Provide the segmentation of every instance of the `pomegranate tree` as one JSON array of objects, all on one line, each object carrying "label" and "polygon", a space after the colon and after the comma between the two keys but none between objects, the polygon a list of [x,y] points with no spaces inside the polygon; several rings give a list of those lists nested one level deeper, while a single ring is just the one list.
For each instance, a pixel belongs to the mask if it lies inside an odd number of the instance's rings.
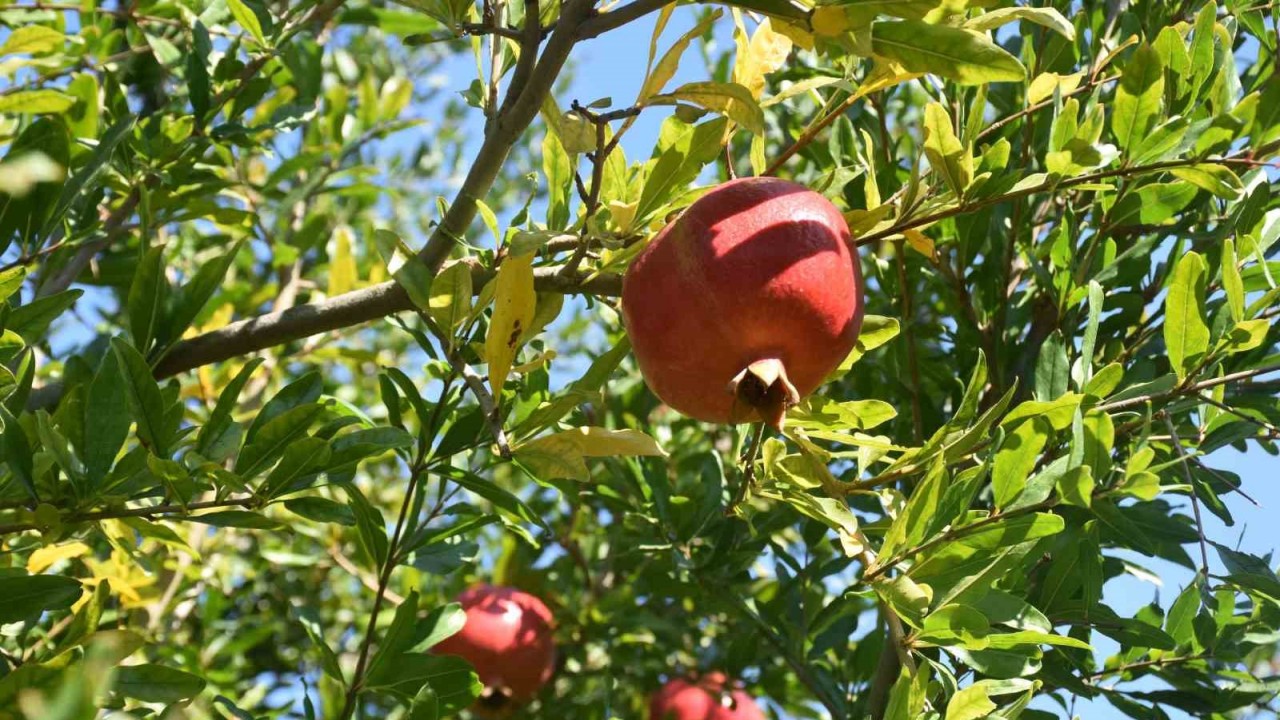
[{"label": "pomegranate tree", "polygon": [[711,422],[763,422],[778,428],[787,409],[818,387],[852,350],[863,317],[862,280],[856,256],[851,251],[849,229],[840,211],[821,195],[795,183],[764,177],[728,181],[705,194],[659,233],[636,258],[624,278],[622,312],[642,374],[651,390],[669,406],[690,417]]},{"label": "pomegranate tree", "polygon": [[467,590],[458,599],[467,617],[462,630],[436,645],[434,652],[460,656],[473,666],[486,688],[475,710],[494,712],[529,701],[551,677],[555,663],[555,647],[553,637],[553,618],[551,612],[539,598],[514,588],[485,585],[478,585]]},{"label": "pomegranate tree", "polygon": [[731,687],[725,675],[717,672],[708,674],[699,678],[674,678],[652,697],[650,704],[650,720],[764,720],[765,716],[762,710],[746,692]]}]

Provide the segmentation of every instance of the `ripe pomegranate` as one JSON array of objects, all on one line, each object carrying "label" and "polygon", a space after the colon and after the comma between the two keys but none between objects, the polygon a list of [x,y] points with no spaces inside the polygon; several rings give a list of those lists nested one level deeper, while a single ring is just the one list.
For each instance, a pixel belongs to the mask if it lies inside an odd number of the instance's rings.
[{"label": "ripe pomegranate", "polygon": [[486,688],[475,708],[480,714],[491,714],[531,700],[551,676],[555,665],[555,647],[552,635],[553,617],[546,605],[537,597],[513,588],[476,585],[457,598],[466,614],[466,623],[461,631],[436,645],[433,652],[461,656],[472,665]]},{"label": "ripe pomegranate", "polygon": [[623,281],[622,310],[642,375],[653,392],[664,402],[687,416],[710,422],[765,422],[778,429],[786,410],[819,386],[853,348],[864,314],[860,268],[849,246],[850,232],[838,209],[818,193],[784,180],[762,177],[733,180],[703,195],[661,231],[634,260]]},{"label": "ripe pomegranate", "polygon": [[725,674],[711,673],[697,680],[677,678],[670,681],[652,697],[650,704],[650,720],[765,720],[765,714],[749,695],[742,690],[730,688]]}]

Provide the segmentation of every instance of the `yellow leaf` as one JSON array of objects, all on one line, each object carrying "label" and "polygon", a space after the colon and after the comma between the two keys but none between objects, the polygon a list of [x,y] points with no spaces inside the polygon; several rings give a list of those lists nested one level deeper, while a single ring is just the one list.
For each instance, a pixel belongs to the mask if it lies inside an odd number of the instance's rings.
[{"label": "yellow leaf", "polygon": [[613,430],[597,427],[579,427],[539,438],[519,446],[515,451],[516,455],[536,474],[545,479],[568,478],[583,481],[590,480],[585,461],[586,457],[655,456],[665,457],[665,453],[651,437],[637,430]]},{"label": "yellow leaf", "polygon": [[429,313],[445,332],[451,334],[470,315],[473,290],[471,270],[467,263],[456,262],[443,269],[432,282],[428,304]]},{"label": "yellow leaf", "polygon": [[811,17],[811,24],[816,35],[824,37],[835,37],[843,34],[849,30],[851,26],[844,7],[839,5],[825,5],[815,9]]},{"label": "yellow leaf", "polygon": [[933,241],[917,229],[908,229],[903,231],[903,235],[910,246],[923,255],[930,258],[934,257],[935,247]]},{"label": "yellow leaf", "polygon": [[641,104],[645,100],[653,95],[660,93],[667,83],[674,75],[678,67],[681,57],[692,41],[707,32],[722,13],[717,9],[705,17],[693,28],[680,37],[663,56],[646,79],[638,96],[637,104]]},{"label": "yellow leaf", "polygon": [[631,231],[638,202],[625,203],[618,201],[610,201],[609,204],[610,215],[619,232],[626,234]]},{"label": "yellow leaf", "polygon": [[746,87],[751,93],[753,97],[758,99],[762,96],[765,85],[765,76],[783,67],[791,50],[792,42],[788,37],[773,30],[770,20],[766,18],[759,26],[748,42],[740,26],[737,34],[738,50],[733,77],[734,81]]},{"label": "yellow leaf", "polygon": [[512,368],[513,373],[523,374],[549,364],[557,355],[556,351],[552,350],[548,350],[539,354],[535,357],[527,362],[521,364]]},{"label": "yellow leaf", "polygon": [[338,227],[335,232],[330,253],[328,295],[332,297],[354,290],[358,277],[358,273],[355,258],[352,253],[353,233],[348,226],[343,225]]},{"label": "yellow leaf", "polygon": [[933,170],[939,173],[957,197],[962,196],[966,188],[970,185],[973,175],[973,160],[971,155],[954,132],[951,116],[943,105],[932,101],[926,107],[924,113],[924,124],[925,130],[924,149]]},{"label": "yellow leaf", "polygon": [[764,115],[759,105],[746,88],[736,83],[700,82],[691,82],[683,85],[669,94],[654,95],[647,100],[645,104],[673,104],[677,101],[688,102],[723,114],[755,134],[760,135],[764,133]]},{"label": "yellow leaf", "polygon": [[485,342],[485,354],[489,369],[489,380],[495,399],[500,398],[501,391],[517,353],[522,333],[533,321],[536,308],[536,296],[532,266],[533,254],[515,256],[511,254],[502,261],[495,280],[495,305]]},{"label": "yellow leaf", "polygon": [[78,542],[72,542],[61,545],[48,546],[39,548],[32,553],[28,559],[26,567],[29,574],[38,574],[62,560],[78,557],[89,552],[90,548],[85,544]]},{"label": "yellow leaf", "polygon": [[1049,72],[1042,73],[1032,80],[1027,91],[1027,105],[1033,105],[1052,97],[1056,89],[1061,91],[1064,96],[1078,88],[1084,75],[1083,71],[1068,75],[1061,75],[1057,73]]}]

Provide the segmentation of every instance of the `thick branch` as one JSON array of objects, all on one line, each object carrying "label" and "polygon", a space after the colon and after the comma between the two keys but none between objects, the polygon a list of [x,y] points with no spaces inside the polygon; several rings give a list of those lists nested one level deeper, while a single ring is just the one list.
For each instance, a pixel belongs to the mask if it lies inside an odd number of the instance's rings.
[{"label": "thick branch", "polygon": [[626,24],[657,10],[674,1],[672,0],[636,0],[616,10],[596,15],[582,24],[577,34],[580,39],[589,39]]},{"label": "thick branch", "polygon": [[[342,329],[413,309],[413,304],[405,291],[393,280],[318,302],[300,305],[233,323],[221,328],[178,343],[164,356],[154,370],[158,378],[169,377],[192,369],[326,332]],[[584,272],[562,277],[558,266],[535,269],[535,286],[538,291],[587,294],[617,297],[621,291],[621,278],[616,275],[603,275],[588,279]],[[61,384],[52,383],[32,391],[28,404],[31,409],[46,408],[56,404],[61,396]],[[472,267],[473,286],[478,291],[493,277],[493,272],[473,259],[462,260]]]}]

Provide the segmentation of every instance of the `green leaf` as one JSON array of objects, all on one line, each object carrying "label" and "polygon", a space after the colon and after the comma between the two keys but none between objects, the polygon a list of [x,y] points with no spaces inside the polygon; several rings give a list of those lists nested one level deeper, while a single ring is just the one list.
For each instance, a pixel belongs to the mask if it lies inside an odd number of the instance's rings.
[{"label": "green leaf", "polygon": [[1239,322],[1244,319],[1245,311],[1245,296],[1242,278],[1239,269],[1239,263],[1233,238],[1228,237],[1224,241],[1222,261],[1222,284],[1225,291],[1231,316],[1234,321]]},{"label": "green leaf", "polygon": [[789,411],[786,421],[789,428],[834,431],[869,430],[897,416],[897,411],[890,404],[880,400],[860,400],[840,402],[824,396],[814,395]]},{"label": "green leaf", "polygon": [[998,707],[990,700],[985,686],[980,683],[976,683],[959,691],[948,701],[945,718],[947,720],[976,720],[987,716]]},{"label": "green leaf", "polygon": [[185,671],[166,666],[148,663],[144,664],[124,666],[117,669],[114,686],[115,690],[122,695],[145,702],[156,703],[174,703],[195,697],[202,692],[207,682],[203,678]]},{"label": "green leaf", "polygon": [[1133,224],[1150,225],[1159,225],[1167,222],[1185,208],[1194,198],[1198,191],[1195,186],[1185,183],[1153,183],[1144,186],[1122,197],[1112,208],[1108,216],[1109,225],[1122,226]]},{"label": "green leaf", "polygon": [[129,292],[127,301],[130,329],[134,347],[145,356],[164,321],[165,305],[172,292],[164,275],[163,246],[156,246],[149,249],[139,260]]},{"label": "green leaf", "polygon": [[82,290],[74,289],[37,299],[12,309],[8,316],[7,329],[19,335],[29,345],[40,344],[45,340],[51,323],[72,307],[83,294]]},{"label": "green leaf", "polygon": [[676,190],[693,181],[704,166],[719,155],[727,124],[727,119],[719,118],[692,127],[686,126],[677,119],[673,118],[666,121],[679,127],[674,141],[660,152],[648,175],[640,194],[635,217],[637,222],[641,222],[669,201]]},{"label": "green leaf", "polygon": [[274,530],[282,528],[280,523],[255,512],[240,510],[227,510],[198,515],[188,516],[187,520],[217,527]]},{"label": "green leaf", "polygon": [[212,44],[208,30],[198,18],[192,26],[192,46],[186,61],[186,77],[190,102],[197,127],[203,126],[205,117],[209,110],[211,99],[208,65],[209,56],[212,52]]},{"label": "green leaf", "polygon": [[33,25],[15,27],[4,43],[0,45],[0,56],[15,54],[42,54],[63,48],[67,37],[55,29],[40,25]]},{"label": "green leaf", "polygon": [[403,653],[384,664],[379,674],[370,673],[367,678],[368,686],[372,689],[389,692],[402,697],[413,698],[425,686],[431,687],[438,700],[440,714],[447,716],[470,705],[484,688],[469,664],[461,658],[454,656],[441,656],[418,653]]},{"label": "green leaf", "polygon": [[243,240],[235,244],[228,252],[209,262],[202,263],[189,283],[182,287],[172,311],[172,316],[157,338],[164,345],[181,337],[196,319],[222,284],[228,270],[243,245]]},{"label": "green leaf", "polygon": [[1207,352],[1210,338],[1209,329],[1205,322],[1205,290],[1207,270],[1205,261],[1198,253],[1191,251],[1181,257],[1170,278],[1165,305],[1164,337],[1171,365],[1179,380],[1185,379],[1197,366]]},{"label": "green leaf", "polygon": [[858,338],[852,351],[833,373],[831,377],[838,377],[848,372],[866,353],[887,343],[895,338],[900,333],[900,325],[898,319],[877,315],[866,315],[863,319]]},{"label": "green leaf", "polygon": [[335,680],[341,685],[346,683],[336,655],[330,648],[325,640],[318,613],[314,607],[307,605],[293,606],[300,622],[321,656],[321,667],[327,676]]},{"label": "green leaf", "polygon": [[884,720],[915,720],[921,717],[927,697],[929,678],[928,668],[921,666],[913,677],[906,666],[900,668],[900,675],[890,691],[888,704],[884,716]]},{"label": "green leaf", "polygon": [[971,154],[956,135],[953,128],[951,117],[945,107],[933,101],[924,108],[924,149],[932,168],[942,176],[947,185],[957,197],[961,198],[973,179],[973,159]]},{"label": "green leaf", "polygon": [[1280,600],[1280,578],[1267,562],[1253,555],[1237,551],[1216,542],[1210,541],[1217,550],[1219,556],[1227,570],[1229,579],[1239,587],[1259,592],[1275,600]]},{"label": "green leaf", "polygon": [[1215,195],[1220,198],[1231,201],[1239,199],[1245,189],[1238,176],[1229,168],[1223,165],[1212,163],[1200,164],[1169,169],[1171,174]]},{"label": "green leaf", "polygon": [[1050,7],[1009,7],[990,10],[966,22],[964,27],[979,32],[993,30],[1016,20],[1023,20],[1040,25],[1054,31],[1071,41],[1075,41],[1075,27],[1059,11]]},{"label": "green leaf", "polygon": [[111,347],[116,356],[124,382],[126,400],[135,421],[139,438],[157,457],[167,457],[170,438],[170,431],[168,426],[166,404],[150,367],[136,349],[119,338],[112,338]]},{"label": "green leaf", "polygon": [[361,545],[371,560],[374,567],[381,567],[386,561],[388,550],[388,540],[386,532],[386,524],[381,514],[353,484],[343,485],[354,515]]},{"label": "green leaf", "polygon": [[301,497],[285,501],[284,505],[286,509],[309,520],[320,523],[332,523],[347,526],[355,526],[354,514],[349,507],[328,499],[319,497]]},{"label": "green leaf", "polygon": [[1035,398],[1042,402],[1052,401],[1064,395],[1068,388],[1070,366],[1065,343],[1059,331],[1054,331],[1040,346],[1035,372]]},{"label": "green leaf", "polygon": [[126,115],[107,130],[99,140],[91,156],[62,187],[57,203],[45,223],[42,233],[48,235],[71,207],[83,190],[92,186],[95,181],[110,161],[115,151],[124,140],[132,135],[136,117],[131,115]]},{"label": "green leaf", "polygon": [[960,645],[969,649],[981,650],[987,647],[987,638],[990,633],[990,624],[983,614],[972,608],[958,604],[951,604],[940,608],[927,617],[917,637],[922,642],[943,646]]},{"label": "green leaf", "polygon": [[737,83],[705,82],[691,82],[683,85],[670,93],[651,96],[645,104],[673,104],[679,101],[687,102],[725,115],[754,134],[763,135],[765,130],[763,110],[747,88]]},{"label": "green leaf", "polygon": [[379,228],[374,233],[374,243],[390,273],[418,309],[431,312],[434,284],[450,272],[460,272],[453,267],[461,267],[469,276],[470,270],[464,263],[458,263],[443,270],[440,277],[433,279],[431,271],[411,248],[395,233],[389,230]]},{"label": "green leaf", "polygon": [[18,575],[16,576],[0,576],[0,624],[16,622],[30,618],[43,612],[67,609],[82,595],[83,589],[81,583],[73,578],[55,575]]},{"label": "green leaf", "polygon": [[0,270],[0,301],[6,300],[20,289],[27,276],[27,272],[25,267],[20,265],[3,270]]},{"label": "green leaf", "polygon": [[1005,507],[1021,493],[1031,472],[1034,468],[1049,436],[1044,421],[1033,420],[1021,423],[1011,432],[1007,434],[1004,441],[996,453],[992,473],[992,484],[994,496],[997,507]]},{"label": "green leaf", "polygon": [[276,393],[261,409],[250,426],[246,434],[246,443],[251,443],[256,437],[259,431],[271,421],[287,411],[315,402],[319,399],[323,389],[323,379],[319,372],[313,371],[306,373]]},{"label": "green leaf", "polygon": [[0,96],[0,114],[34,115],[39,114],[55,114],[62,113],[70,109],[76,102],[74,97],[60,91],[51,89],[37,89],[20,91]]},{"label": "green leaf", "polygon": [[940,457],[932,465],[909,499],[906,506],[899,514],[885,534],[879,555],[887,561],[899,551],[909,547],[920,541],[926,532],[929,520],[935,515],[942,499],[944,490],[949,480],[945,464]]},{"label": "green leaf", "polygon": [[872,48],[876,54],[898,62],[910,72],[931,73],[967,85],[995,82],[1017,82],[1025,79],[1026,71],[1018,59],[1003,50],[983,34],[963,29],[930,24],[917,20],[875,22],[871,29]]},{"label": "green leaf", "polygon": [[280,460],[259,487],[258,495],[269,500],[284,494],[298,490],[293,486],[299,479],[323,466],[329,461],[331,453],[329,443],[323,439],[315,437],[305,437],[289,445],[284,451]]},{"label": "green leaf", "polygon": [[313,403],[304,405],[287,410],[264,425],[251,442],[247,441],[235,463],[235,471],[246,481],[252,479],[272,465],[285,451],[288,447],[302,438],[324,410],[322,406]]},{"label": "green leaf", "polygon": [[227,6],[237,23],[251,34],[260,46],[268,47],[261,22],[255,12],[242,0],[226,0]]},{"label": "green leaf", "polygon": [[84,446],[80,453],[85,465],[87,486],[91,491],[97,488],[113,465],[117,456],[127,437],[131,421],[127,396],[127,387],[115,353],[105,353],[97,373],[87,388],[84,410]]},{"label": "green leaf", "polygon": [[1113,104],[1112,127],[1118,146],[1127,151],[1138,146],[1146,137],[1158,118],[1164,89],[1163,63],[1158,53],[1148,44],[1144,42],[1138,48],[1123,69]]},{"label": "green leaf", "polygon": [[265,360],[260,357],[250,359],[223,390],[213,410],[197,435],[196,450],[202,455],[208,456],[211,449],[233,423],[231,414],[235,408],[240,393],[252,374]]},{"label": "green leaf", "polygon": [[455,263],[441,270],[431,283],[428,312],[444,331],[451,334],[456,331],[470,314],[473,294],[473,282],[470,267],[464,263]]},{"label": "green leaf", "polygon": [[1270,320],[1263,318],[1251,320],[1246,320],[1235,324],[1227,334],[1224,341],[1226,351],[1232,354],[1246,352],[1260,347],[1265,343],[1272,326]]}]

